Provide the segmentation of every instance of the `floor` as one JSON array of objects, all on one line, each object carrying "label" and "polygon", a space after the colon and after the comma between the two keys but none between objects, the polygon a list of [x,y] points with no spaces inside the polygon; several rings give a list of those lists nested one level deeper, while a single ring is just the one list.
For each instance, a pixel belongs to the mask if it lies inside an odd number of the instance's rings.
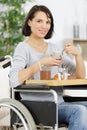
[{"label": "floor", "polygon": [[[0,130],[14,130],[14,129],[7,127],[4,126],[5,127],[1,126],[3,127],[0,127]],[[58,128],[58,130],[69,130],[67,128],[63,127],[62,128]],[[18,128],[17,130],[24,130],[23,126],[22,128]],[[47,130],[54,130],[52,129],[44,129]],[[40,129],[39,128],[39,130],[40,130]]]},{"label": "floor", "polygon": [[67,128],[63,127],[64,128],[60,128],[57,130],[69,130]]}]

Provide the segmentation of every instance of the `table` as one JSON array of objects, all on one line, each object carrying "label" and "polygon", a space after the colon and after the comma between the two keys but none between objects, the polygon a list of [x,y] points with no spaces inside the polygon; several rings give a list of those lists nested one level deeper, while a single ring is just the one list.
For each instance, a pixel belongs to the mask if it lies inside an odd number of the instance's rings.
[{"label": "table", "polygon": [[26,85],[31,84],[42,84],[50,86],[70,86],[83,85],[87,85],[87,79],[72,79],[68,80],[26,80],[25,84],[28,84]]},{"label": "table", "polygon": [[68,80],[26,80],[26,82],[24,82],[28,85],[33,84],[42,84],[47,85],[51,87],[52,85],[52,87],[57,86],[55,87],[62,86],[64,87],[64,91],[63,94],[68,96],[75,97],[87,97],[87,87],[86,89],[87,85],[86,87],[87,83],[87,79],[70,79]]}]

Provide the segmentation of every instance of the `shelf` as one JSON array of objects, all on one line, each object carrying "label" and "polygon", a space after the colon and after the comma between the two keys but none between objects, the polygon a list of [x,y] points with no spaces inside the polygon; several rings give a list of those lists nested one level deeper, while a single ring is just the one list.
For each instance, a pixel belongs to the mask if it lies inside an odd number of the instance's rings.
[{"label": "shelf", "polygon": [[87,43],[87,39],[73,39],[73,42],[76,43]]}]

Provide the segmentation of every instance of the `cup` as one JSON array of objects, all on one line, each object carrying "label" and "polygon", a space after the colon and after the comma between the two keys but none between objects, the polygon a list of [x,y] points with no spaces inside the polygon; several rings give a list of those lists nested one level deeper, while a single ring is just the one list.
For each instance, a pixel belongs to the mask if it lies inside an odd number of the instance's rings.
[{"label": "cup", "polygon": [[59,80],[67,80],[69,75],[68,70],[68,68],[59,68],[58,70],[58,74]]},{"label": "cup", "polygon": [[43,80],[50,80],[51,78],[51,71],[49,70],[40,70],[40,79]]},{"label": "cup", "polygon": [[52,55],[60,57],[62,56],[62,52],[61,49],[57,49],[56,47],[56,49],[54,48],[52,52]]}]

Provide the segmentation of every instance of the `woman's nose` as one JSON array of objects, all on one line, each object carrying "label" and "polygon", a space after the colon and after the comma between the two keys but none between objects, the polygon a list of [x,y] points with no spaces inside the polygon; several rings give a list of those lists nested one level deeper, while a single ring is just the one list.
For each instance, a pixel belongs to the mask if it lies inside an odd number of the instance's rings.
[{"label": "woman's nose", "polygon": [[47,24],[45,23],[43,23],[42,26],[43,28],[47,28]]}]

